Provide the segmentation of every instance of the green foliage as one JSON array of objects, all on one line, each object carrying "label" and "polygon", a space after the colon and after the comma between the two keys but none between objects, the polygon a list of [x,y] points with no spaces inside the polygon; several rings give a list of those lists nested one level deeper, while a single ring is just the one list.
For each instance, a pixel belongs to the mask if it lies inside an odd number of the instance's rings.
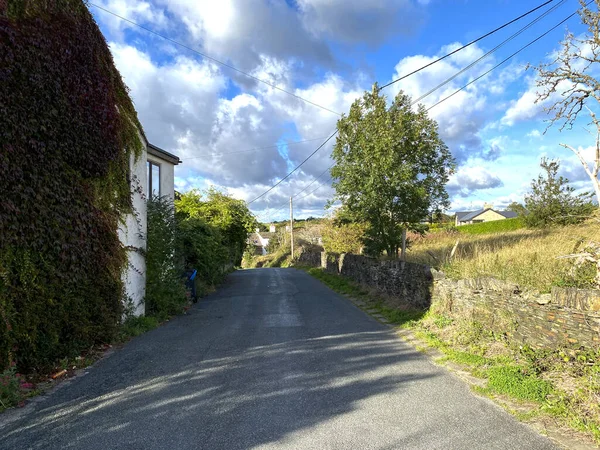
[{"label": "green foliage", "polygon": [[182,280],[183,266],[181,261],[176,254],[178,230],[173,207],[169,199],[155,197],[147,202],[147,216],[148,220],[147,235],[146,269],[146,294],[145,299],[146,315],[154,316],[161,320],[166,320],[169,316],[179,313],[186,302],[185,288]]},{"label": "green foliage", "polygon": [[123,342],[133,337],[138,336],[159,326],[159,322],[156,317],[148,316],[131,316],[125,320],[120,330],[119,340]]},{"label": "green foliage", "polygon": [[16,360],[20,371],[49,368],[57,358],[74,354],[97,343],[110,341],[118,327],[122,312],[122,292],[121,273],[127,259],[117,234],[120,218],[132,208],[128,176],[130,156],[141,152],[140,129],[135,110],[103,36],[81,0],[39,1],[8,0],[4,14],[0,14],[0,97],[3,103],[0,118],[0,294],[0,370]]},{"label": "green foliage", "polygon": [[15,405],[21,400],[20,385],[20,381],[16,373],[16,368],[13,366],[0,373],[0,411]]},{"label": "green foliage", "polygon": [[491,367],[487,372],[489,381],[488,388],[500,394],[506,394],[518,399],[540,402],[543,402],[552,391],[551,384],[537,377],[532,373],[527,373],[524,368],[517,366],[506,365],[504,366]]},{"label": "green foliage", "polygon": [[202,219],[195,217],[187,217],[184,213],[177,212],[178,218],[178,226],[180,238],[180,246],[183,264],[186,269],[194,269],[198,271],[198,280],[203,282],[208,286],[213,285],[220,281],[223,275],[223,269],[226,265],[228,261],[229,255],[228,249],[223,246],[221,233],[214,227],[208,224]]},{"label": "green foliage", "polygon": [[257,221],[247,207],[244,201],[234,199],[226,194],[215,189],[211,188],[203,194],[195,190],[181,195],[177,202],[177,210],[192,218],[199,218],[220,231],[223,246],[229,251],[228,260],[238,267],[241,263],[242,257],[247,245],[246,241],[249,233],[253,232],[257,227]]},{"label": "green foliage", "polygon": [[517,213],[518,217],[522,217],[526,215],[527,215],[528,211],[527,210],[521,203],[516,202],[512,202],[507,206],[506,211],[511,211]]},{"label": "green foliage", "polygon": [[428,117],[425,108],[421,105],[416,112],[412,109],[410,97],[400,92],[388,109],[385,96],[380,96],[375,84],[373,90],[354,102],[348,115],[339,120],[337,125],[339,133],[332,154],[335,164],[331,170],[337,199],[341,201],[354,220],[368,223],[365,250],[372,254],[381,254],[384,250],[389,255],[396,255],[401,244],[402,230],[412,229],[431,212],[448,206],[448,197],[445,186],[453,166],[453,161],[449,150],[439,136],[437,123]]},{"label": "green foliage", "polygon": [[327,221],[322,228],[322,240],[325,251],[335,253],[350,253],[359,254],[363,246],[363,239],[365,235],[366,226],[359,223],[350,223],[337,225],[332,221]]},{"label": "green foliage", "polygon": [[453,228],[461,234],[477,235],[499,233],[517,230],[525,227],[524,219],[518,217],[515,218],[478,223],[463,225]]},{"label": "green foliage", "polygon": [[525,223],[528,227],[539,228],[555,225],[568,225],[582,222],[591,215],[595,208],[590,201],[590,194],[574,194],[574,188],[568,185],[569,180],[558,175],[559,161],[542,158],[540,165],[545,173],[538,176],[537,180],[532,181],[531,192],[525,196],[526,209],[530,212],[524,217]]},{"label": "green foliage", "polygon": [[195,190],[179,195],[175,202],[176,215],[180,239],[180,243],[178,247],[185,269],[198,269],[197,285],[203,290],[207,290],[221,279],[230,267],[241,264],[243,255],[248,246],[247,242],[248,234],[256,228],[257,222],[243,201],[233,199],[225,194],[214,189],[209,189],[206,193],[201,193]]}]

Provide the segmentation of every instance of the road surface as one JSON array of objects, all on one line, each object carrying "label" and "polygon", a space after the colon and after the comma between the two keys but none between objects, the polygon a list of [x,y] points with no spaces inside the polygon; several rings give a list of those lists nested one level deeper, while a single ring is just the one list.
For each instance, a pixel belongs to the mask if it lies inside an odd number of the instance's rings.
[{"label": "road surface", "polygon": [[234,272],[217,292],[202,300],[184,315],[132,341],[88,370],[87,374],[70,382],[34,404],[0,415],[0,449],[7,449],[263,449],[528,449],[552,449],[554,445],[491,403],[470,393],[469,387],[397,338],[393,332],[305,273],[292,269],[258,269]]}]

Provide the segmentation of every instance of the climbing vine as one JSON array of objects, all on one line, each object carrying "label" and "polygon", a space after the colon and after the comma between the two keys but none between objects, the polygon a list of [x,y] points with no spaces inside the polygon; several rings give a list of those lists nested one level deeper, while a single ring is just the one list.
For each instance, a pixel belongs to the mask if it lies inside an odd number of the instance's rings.
[{"label": "climbing vine", "polygon": [[74,354],[94,344],[111,340],[122,314],[122,294],[121,273],[127,257],[117,235],[120,218],[131,209],[129,163],[131,156],[140,154],[142,145],[137,115],[104,38],[82,0],[9,0],[0,3],[0,168],[0,371],[15,361],[20,370],[41,370],[51,365],[57,358]]}]

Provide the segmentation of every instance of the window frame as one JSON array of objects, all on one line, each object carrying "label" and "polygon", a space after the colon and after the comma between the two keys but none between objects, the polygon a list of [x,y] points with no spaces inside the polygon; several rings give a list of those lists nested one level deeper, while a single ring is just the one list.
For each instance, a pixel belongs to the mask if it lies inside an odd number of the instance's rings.
[{"label": "window frame", "polygon": [[158,193],[158,197],[162,196],[161,195],[161,164],[151,160],[147,159],[147,176],[148,188],[147,192],[149,201],[153,195],[152,174],[153,166],[158,168],[158,187],[157,191]]}]

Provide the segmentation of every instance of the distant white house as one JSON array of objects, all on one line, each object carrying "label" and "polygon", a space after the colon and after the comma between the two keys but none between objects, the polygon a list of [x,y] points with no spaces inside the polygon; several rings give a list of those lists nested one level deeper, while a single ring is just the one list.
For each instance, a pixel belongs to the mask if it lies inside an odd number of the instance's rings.
[{"label": "distant white house", "polygon": [[154,195],[169,198],[172,202],[174,198],[174,167],[182,162],[178,157],[162,149],[147,142],[142,135],[144,146],[142,154],[137,159],[132,155],[130,163],[130,181],[133,209],[132,213],[127,215],[118,231],[120,240],[127,250],[128,258],[128,265],[123,274],[124,293],[130,304],[134,315],[139,316],[145,313],[144,301],[146,290],[146,264],[144,255],[146,249],[147,215],[146,200]]},{"label": "distant white house", "polygon": [[269,232],[261,232],[259,228],[256,229],[254,233],[249,236],[249,242],[254,246],[256,255],[266,255],[267,251],[266,249],[268,245],[271,238],[275,235],[276,231],[276,227],[273,223],[269,227]]},{"label": "distant white house", "polygon": [[514,218],[518,216],[517,212],[509,211],[501,211],[493,209],[493,205],[486,203],[483,209],[472,211],[457,212],[455,215],[455,225],[458,226],[467,224],[478,223]]}]

